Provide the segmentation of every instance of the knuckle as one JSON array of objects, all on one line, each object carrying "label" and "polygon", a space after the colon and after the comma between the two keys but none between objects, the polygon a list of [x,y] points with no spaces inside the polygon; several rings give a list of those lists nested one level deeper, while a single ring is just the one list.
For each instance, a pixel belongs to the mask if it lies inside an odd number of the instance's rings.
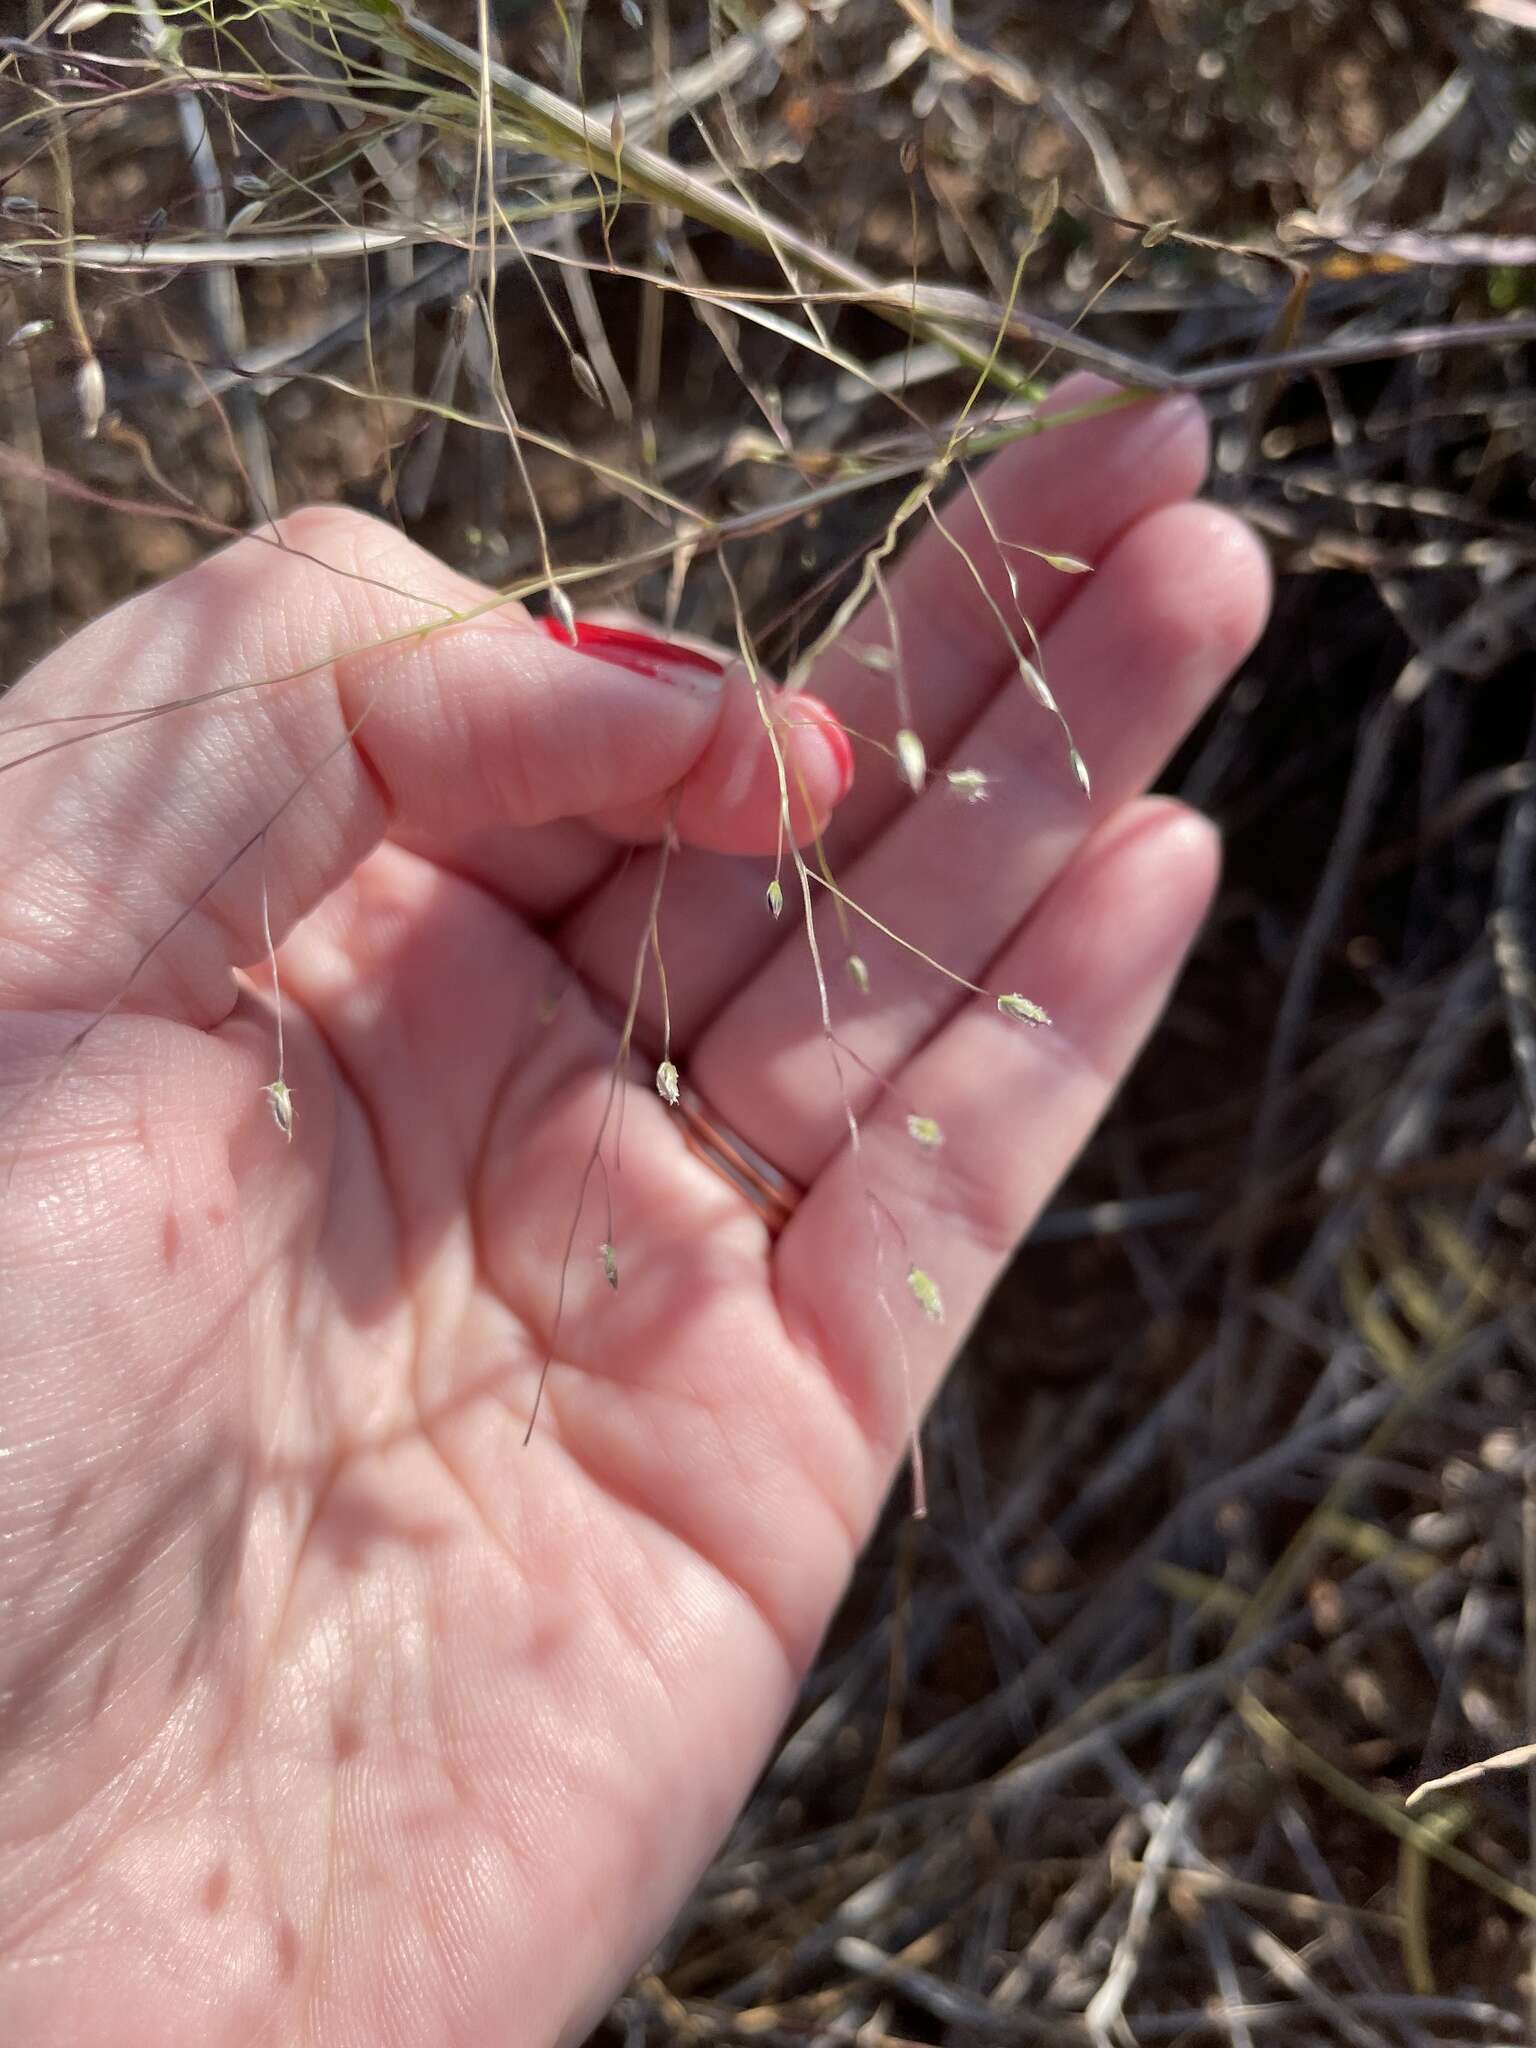
[{"label": "knuckle", "polygon": [[369,551],[377,552],[387,545],[399,545],[399,536],[383,522],[351,507],[311,503],[283,516],[275,530],[283,546],[331,556],[339,555],[350,565]]}]

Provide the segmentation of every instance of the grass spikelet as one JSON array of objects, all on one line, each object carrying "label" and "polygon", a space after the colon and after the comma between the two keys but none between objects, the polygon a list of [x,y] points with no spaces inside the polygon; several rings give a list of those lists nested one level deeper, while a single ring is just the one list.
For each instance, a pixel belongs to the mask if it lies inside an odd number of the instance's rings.
[{"label": "grass spikelet", "polygon": [[997,1009],[1006,1017],[1026,1024],[1033,1028],[1051,1024],[1051,1018],[1041,1006],[1018,993],[1007,993],[997,996]]},{"label": "grass spikelet", "polygon": [[[262,932],[274,991],[277,1072],[274,1079],[266,1084],[262,1091],[277,1127],[286,1141],[292,1142],[294,1130],[294,1114],[292,1097],[285,1075],[285,1043],[281,985],[271,924],[267,875],[263,864],[261,895]],[[266,841],[263,837],[262,850],[265,861]]]},{"label": "grass spikelet", "polygon": [[567,643],[574,648],[579,644],[575,611],[568,594],[560,584],[552,583],[548,590],[548,600],[551,612],[565,636]]},{"label": "grass spikelet", "polygon": [[925,786],[927,773],[925,748],[920,736],[910,728],[904,728],[897,733],[895,743],[897,761],[900,774],[914,794],[921,794]]},{"label": "grass spikelet", "polygon": [[267,1100],[274,1122],[284,1138],[291,1142],[294,1131],[294,1115],[291,1092],[285,1080],[280,1077],[264,1084],[261,1092]]},{"label": "grass spikelet", "polygon": [[908,1267],[906,1278],[909,1289],[926,1317],[934,1323],[943,1323],[944,1311],[941,1293],[934,1279],[922,1268],[914,1264]]}]

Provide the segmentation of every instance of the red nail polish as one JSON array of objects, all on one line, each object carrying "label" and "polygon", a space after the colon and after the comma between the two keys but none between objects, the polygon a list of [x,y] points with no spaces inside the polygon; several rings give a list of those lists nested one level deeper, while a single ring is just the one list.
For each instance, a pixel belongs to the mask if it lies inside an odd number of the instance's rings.
[{"label": "red nail polish", "polygon": [[[685,646],[639,630],[582,621],[575,622],[576,649],[637,674],[664,681],[669,670],[687,668],[716,676],[725,674],[726,664],[694,647]],[[567,648],[573,644],[561,624],[551,616],[542,616],[537,622],[550,638]]]},{"label": "red nail polish", "polygon": [[833,802],[841,802],[848,794],[853,784],[855,772],[854,753],[849,735],[834,713],[817,699],[804,696],[800,701],[801,708],[810,714],[829,745],[837,765],[839,781]]}]

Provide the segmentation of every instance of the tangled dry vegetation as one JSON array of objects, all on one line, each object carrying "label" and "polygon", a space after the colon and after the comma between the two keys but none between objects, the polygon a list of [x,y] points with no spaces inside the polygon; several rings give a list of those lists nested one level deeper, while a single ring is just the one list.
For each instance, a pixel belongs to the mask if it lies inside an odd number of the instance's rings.
[{"label": "tangled dry vegetation", "polygon": [[1270,637],[1167,778],[1224,826],[1230,865],[1219,908],[1154,1051],[1000,1292],[929,1430],[932,1520],[883,1530],[739,1832],[602,2036],[617,2041],[1478,2044],[1536,2039],[1536,1781],[1521,1750],[1536,1725],[1536,1492],[1531,1147],[1536,1091],[1531,899],[1536,307],[1536,7],[1531,0],[964,0],[585,6],[301,0],[33,4],[0,44],[0,533],[7,674],[121,593],[170,572],[270,507],[335,496],[379,510],[487,581],[626,601],[734,638],[727,548],[747,628],[780,671],[812,644],[985,375],[988,432],[1074,360],[1207,393],[1217,437],[1216,489],[1271,540],[1282,580]]}]

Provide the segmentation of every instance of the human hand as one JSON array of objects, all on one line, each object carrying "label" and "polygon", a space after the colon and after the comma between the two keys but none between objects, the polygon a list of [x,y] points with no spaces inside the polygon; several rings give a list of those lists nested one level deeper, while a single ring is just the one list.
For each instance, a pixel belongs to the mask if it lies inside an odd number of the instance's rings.
[{"label": "human hand", "polygon": [[[725,1832],[778,1730],[904,1449],[907,1401],[882,1299],[870,1202],[944,1291],[943,1327],[898,1299],[914,1399],[926,1402],[1001,1265],[1082,1143],[1157,1014],[1210,895],[1217,852],[1204,822],[1138,794],[1253,641],[1267,602],[1261,552],[1230,516],[1189,502],[1205,463],[1199,413],[1182,400],[1120,411],[1013,447],[982,483],[1002,535],[1093,561],[1087,579],[1009,556],[1096,790],[1084,801],[962,558],[930,531],[892,579],[906,667],[930,761],[983,770],[992,800],[964,806],[940,777],[915,801],[876,754],[826,833],[838,885],[904,939],[974,981],[1042,1002],[1055,1027],[1029,1032],[864,928],[871,991],[854,991],[821,916],[847,1102],[824,1040],[803,929],[768,917],[763,866],[720,855],[773,850],[778,780],[746,680],[660,682],[564,649],[505,611],[423,635],[415,629],[485,598],[385,528],[333,511],[288,522],[288,553],[252,539],[97,622],[7,700],[8,759],[84,729],[17,727],[306,673],[51,752],[7,776],[0,840],[0,1936],[0,2038],[38,2048],[575,2043],[661,1932]],[[660,900],[674,1060],[723,1121],[806,1190],[782,1236],[697,1156],[652,1084],[660,1017],[649,978],[622,1135],[565,1257],[655,885],[668,816],[684,843]],[[834,649],[815,686],[853,729],[891,734],[890,681]],[[828,814],[841,792],[836,748],[807,710],[783,736],[804,813]],[[286,1146],[260,1093],[275,1075],[271,921],[297,1136]],[[964,494],[945,516],[1006,606],[1006,572]],[[942,1152],[912,1144],[909,1108],[940,1123]],[[537,1432],[522,1442],[553,1337]],[[616,1247],[618,1293],[594,1253]]]}]

